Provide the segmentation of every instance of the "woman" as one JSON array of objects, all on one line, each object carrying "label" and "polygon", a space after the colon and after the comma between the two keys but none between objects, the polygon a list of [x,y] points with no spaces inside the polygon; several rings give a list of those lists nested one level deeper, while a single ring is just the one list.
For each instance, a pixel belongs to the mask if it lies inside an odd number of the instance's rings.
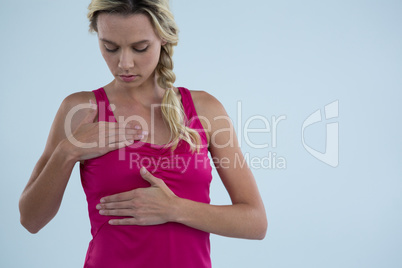
[{"label": "woman", "polygon": [[[208,93],[173,87],[175,79],[172,60],[173,48],[178,42],[178,30],[168,6],[168,1],[134,0],[93,0],[89,6],[90,30],[97,32],[102,54],[115,79],[108,85],[93,91],[75,93],[65,98],[56,115],[43,153],[36,165],[20,200],[21,224],[32,233],[36,233],[48,223],[56,214],[75,163],[79,161],[82,184],[86,194],[93,238],[89,246],[84,267],[211,267],[209,233],[238,238],[263,239],[267,228],[265,210],[253,176],[244,159],[234,134],[233,127],[221,103]],[[209,187],[212,177],[208,151],[232,201],[232,205],[218,206],[209,204]]]}]

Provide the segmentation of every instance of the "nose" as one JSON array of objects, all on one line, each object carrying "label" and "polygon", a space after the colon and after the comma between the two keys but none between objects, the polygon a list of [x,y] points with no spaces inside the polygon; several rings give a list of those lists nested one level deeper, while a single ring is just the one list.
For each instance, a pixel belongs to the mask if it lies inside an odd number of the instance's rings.
[{"label": "nose", "polygon": [[134,58],[131,52],[129,51],[122,51],[121,55],[120,56],[118,67],[125,71],[127,70],[127,71],[134,67]]}]

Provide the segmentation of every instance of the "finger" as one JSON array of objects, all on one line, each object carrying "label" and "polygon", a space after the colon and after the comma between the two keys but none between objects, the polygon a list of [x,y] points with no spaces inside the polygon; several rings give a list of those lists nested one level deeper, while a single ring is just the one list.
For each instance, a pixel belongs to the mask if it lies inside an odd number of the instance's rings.
[{"label": "finger", "polygon": [[120,130],[124,132],[124,130],[131,130],[140,131],[142,130],[141,126],[135,125],[136,124],[131,124],[129,123],[125,124],[118,122],[110,122],[102,121],[98,123],[104,122],[105,128],[107,128],[111,130]]},{"label": "finger", "polygon": [[111,141],[118,142],[126,140],[140,140],[147,136],[145,135],[140,133],[137,133],[133,134],[120,134],[115,136],[111,136],[109,137]]},{"label": "finger", "polygon": [[117,131],[113,133],[117,133],[121,135],[122,134],[131,135],[129,134],[146,135],[148,134],[148,131],[143,130],[139,130],[131,128],[120,128],[115,130]]},{"label": "finger", "polygon": [[106,216],[120,216],[133,217],[133,210],[129,209],[115,209],[113,210],[101,210],[100,209],[99,214]]},{"label": "finger", "polygon": [[143,167],[140,169],[140,173],[144,180],[148,181],[151,185],[151,186],[155,186],[159,185],[160,181],[161,181],[160,179],[155,177],[150,173],[149,173],[145,167]]},{"label": "finger", "polygon": [[105,210],[124,209],[135,209],[136,207],[131,200],[128,201],[113,202],[107,203],[101,203],[97,204],[96,209],[101,210]]},{"label": "finger", "polygon": [[139,220],[135,218],[126,218],[122,219],[117,219],[109,220],[109,224],[114,225],[145,225],[145,223],[144,222]]},{"label": "finger", "polygon": [[106,134],[100,135],[100,139],[104,141],[104,146],[106,146],[110,149],[109,151],[127,146],[131,145],[134,141],[135,140],[141,140],[146,138],[146,136],[147,135],[135,133],[137,134],[117,134],[112,132],[114,131],[110,131],[106,133],[110,134],[108,136],[104,135]]},{"label": "finger", "polygon": [[102,128],[102,132],[103,130],[105,133],[104,137],[109,137],[122,136],[122,137],[131,135],[136,136],[140,136],[144,137],[144,136],[148,135],[148,131],[143,130],[127,129],[120,128],[117,126],[111,126],[109,125],[107,132],[106,130],[106,126]]},{"label": "finger", "polygon": [[100,203],[105,203],[116,202],[127,201],[133,199],[135,196],[135,190],[131,190],[131,191],[120,193],[104,197],[101,198]]},{"label": "finger", "polygon": [[122,145],[125,146],[132,144],[134,141],[135,140],[140,140],[144,138],[144,136],[142,135],[130,135],[124,136],[126,135],[121,135],[119,136],[115,136],[109,137],[108,136],[106,145],[110,147],[112,149],[116,149],[116,146]]},{"label": "finger", "polygon": [[126,140],[121,142],[113,143],[109,143],[108,145],[104,146],[105,151],[103,152],[106,153],[123,148],[129,146],[133,145],[134,143],[134,139],[132,140]]},{"label": "finger", "polygon": [[119,128],[124,129],[122,130],[129,129],[135,130],[139,131],[142,130],[142,126],[132,122],[126,123],[119,122],[115,124]]}]

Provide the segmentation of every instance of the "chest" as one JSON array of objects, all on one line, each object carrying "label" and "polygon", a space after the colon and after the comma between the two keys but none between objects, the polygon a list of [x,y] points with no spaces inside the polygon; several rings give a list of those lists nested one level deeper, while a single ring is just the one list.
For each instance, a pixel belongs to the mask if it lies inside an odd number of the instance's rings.
[{"label": "chest", "polygon": [[85,164],[80,166],[81,179],[85,192],[89,197],[97,202],[103,196],[124,192],[139,188],[149,187],[149,183],[143,179],[140,173],[141,167],[145,167],[153,175],[158,178],[163,180],[166,185],[178,196],[200,202],[209,203],[209,189],[212,178],[212,169],[208,152],[204,150],[199,153],[190,154],[186,146],[179,146],[175,152],[154,148],[149,145],[145,144],[139,147],[131,146],[112,151],[102,156],[85,161]]},{"label": "chest", "polygon": [[162,145],[168,143],[171,139],[171,133],[167,122],[163,118],[162,112],[160,106],[161,105],[153,105],[149,108],[127,107],[122,106],[120,107],[116,107],[113,111],[113,115],[117,122],[122,123],[133,123],[137,125],[141,126],[142,130],[146,131],[150,133],[141,140],[146,143]]}]

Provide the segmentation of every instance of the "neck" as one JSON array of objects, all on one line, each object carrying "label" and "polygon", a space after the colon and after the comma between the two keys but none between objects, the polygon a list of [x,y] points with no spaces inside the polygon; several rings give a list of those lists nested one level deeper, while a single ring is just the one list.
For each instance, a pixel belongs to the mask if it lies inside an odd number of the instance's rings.
[{"label": "neck", "polygon": [[160,103],[163,97],[165,90],[158,85],[156,76],[151,76],[149,79],[140,85],[136,86],[132,86],[127,83],[120,82],[115,79],[109,84],[106,86],[110,87],[114,94],[119,98],[123,98],[126,100],[142,103],[144,106],[148,106],[151,104],[156,103]]}]

